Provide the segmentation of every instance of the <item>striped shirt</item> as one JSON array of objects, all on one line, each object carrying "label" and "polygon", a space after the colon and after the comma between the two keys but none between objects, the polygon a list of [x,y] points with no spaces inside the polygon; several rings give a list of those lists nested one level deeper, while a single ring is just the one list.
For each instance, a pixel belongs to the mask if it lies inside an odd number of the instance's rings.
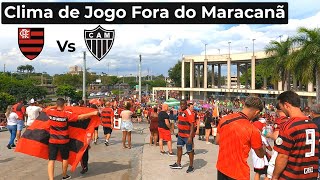
[{"label": "striped shirt", "polygon": [[319,144],[319,131],[315,123],[310,120],[306,117],[295,117],[291,118],[280,127],[279,135],[275,142],[274,150],[282,154],[289,155],[287,165],[284,170],[280,176],[279,180],[290,179],[300,180],[311,179],[317,179],[318,171],[317,173],[318,168],[319,150],[318,152]]},{"label": "striped shirt", "polygon": [[50,133],[49,143],[54,144],[65,144],[69,142],[69,137],[68,122],[73,122],[78,120],[78,115],[73,113],[69,111],[63,110],[58,110],[54,108],[51,108],[46,111],[47,116],[48,114],[49,120],[49,126],[50,124],[49,135]]},{"label": "striped shirt", "polygon": [[195,122],[195,116],[189,109],[185,109],[187,110],[181,111],[179,112],[178,119],[178,135],[181,137],[187,137],[187,139],[190,135],[191,129],[191,124]]},{"label": "striped shirt", "polygon": [[109,107],[105,107],[107,108],[102,109],[101,114],[101,125],[105,127],[109,127],[110,129],[113,120],[114,114],[113,109]]}]

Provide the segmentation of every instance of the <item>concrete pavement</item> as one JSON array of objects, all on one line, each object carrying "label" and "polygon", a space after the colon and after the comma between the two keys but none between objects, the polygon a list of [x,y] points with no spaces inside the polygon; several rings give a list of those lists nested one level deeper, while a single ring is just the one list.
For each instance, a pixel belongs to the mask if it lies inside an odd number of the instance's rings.
[{"label": "concrete pavement", "polygon": [[[122,149],[121,139],[122,135],[121,131],[114,131],[110,140],[111,146],[106,147],[103,143],[103,139],[100,140],[98,145],[93,145],[89,152],[89,172],[83,176],[79,173],[81,169],[80,164],[75,172],[68,172],[72,177],[72,179],[95,179],[118,180],[180,180],[185,180],[199,178],[203,180],[209,179],[212,180],[216,179],[216,170],[215,166],[218,150],[218,146],[213,144],[209,145],[205,144],[205,141],[200,141],[195,138],[195,158],[194,162],[195,172],[187,174],[186,171],[188,167],[189,158],[185,155],[182,156],[182,161],[183,169],[179,170],[173,170],[168,166],[176,161],[176,156],[172,157],[165,155],[160,155],[159,147],[149,146],[149,133],[148,124],[134,124],[135,127],[146,128],[142,134],[133,131],[132,135],[133,149]],[[5,180],[9,179],[16,180],[35,180],[47,179],[47,160],[45,160],[14,152],[6,148],[9,138],[9,132],[0,132],[0,180]],[[55,163],[55,179],[61,179],[61,162]],[[173,141],[173,148],[175,154],[176,152],[176,137],[172,135]],[[99,137],[103,137],[101,126],[99,132]],[[251,158],[248,163],[251,164]],[[164,150],[167,150],[166,145]]]}]

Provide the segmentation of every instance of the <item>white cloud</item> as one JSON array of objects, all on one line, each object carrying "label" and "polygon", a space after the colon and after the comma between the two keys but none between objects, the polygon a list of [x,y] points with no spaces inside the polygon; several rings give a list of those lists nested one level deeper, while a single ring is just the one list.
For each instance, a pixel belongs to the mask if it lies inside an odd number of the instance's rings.
[{"label": "white cloud", "polygon": [[[230,28],[223,25],[101,25],[106,29],[115,29],[116,33],[115,39],[113,47],[105,58],[98,62],[88,51],[83,38],[83,33],[84,29],[94,29],[97,25],[19,25],[0,25],[0,55],[1,63],[6,64],[8,70],[16,70],[17,66],[28,63],[35,66],[36,71],[40,72],[45,71],[49,73],[63,73],[67,71],[69,66],[76,65],[82,65],[83,51],[87,51],[87,67],[93,71],[102,72],[108,72],[108,68],[110,73],[122,75],[137,74],[137,66],[139,58],[139,54],[142,54],[142,66],[143,74],[147,74],[148,70],[155,74],[167,74],[168,69],[175,64],[182,54],[204,54],[204,44],[207,43],[207,54],[218,54],[218,48],[222,54],[228,53],[228,42],[231,41],[231,53],[245,52],[245,47],[248,47],[248,51],[252,51],[252,39],[255,38],[255,50],[262,50],[270,40],[279,40],[278,36],[283,34],[283,39],[296,33],[297,27],[302,26],[313,28],[319,25],[320,14],[318,2],[310,1],[297,2],[289,1],[290,15],[300,14],[308,18],[302,18],[290,19],[288,25],[236,25]],[[39,57],[32,61],[26,59],[19,50],[17,42],[17,27],[45,27],[45,46]],[[61,44],[67,40],[76,44],[76,52],[60,52],[56,40],[60,40]],[[309,6],[312,12],[307,11]]]}]

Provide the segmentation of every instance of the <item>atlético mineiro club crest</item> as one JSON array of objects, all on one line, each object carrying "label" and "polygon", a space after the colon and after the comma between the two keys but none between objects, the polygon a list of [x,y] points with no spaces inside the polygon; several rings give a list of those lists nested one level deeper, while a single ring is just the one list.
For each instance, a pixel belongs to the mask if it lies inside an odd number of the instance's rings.
[{"label": "atl\u00e9tico mineiro club crest", "polygon": [[41,52],[43,48],[44,42],[44,28],[18,28],[18,42],[20,50],[24,56],[30,60],[32,60],[36,58]]},{"label": "atl\u00e9tico mineiro club crest", "polygon": [[86,45],[88,49],[95,58],[99,61],[103,59],[108,53],[112,47],[114,40],[115,34],[115,30],[107,30],[103,28],[99,25],[99,26],[92,30],[84,30],[84,37]]}]

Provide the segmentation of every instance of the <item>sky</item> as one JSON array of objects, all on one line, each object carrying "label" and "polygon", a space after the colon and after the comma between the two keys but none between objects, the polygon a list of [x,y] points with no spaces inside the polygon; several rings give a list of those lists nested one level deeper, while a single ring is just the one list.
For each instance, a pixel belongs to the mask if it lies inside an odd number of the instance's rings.
[{"label": "sky", "polygon": [[[87,67],[90,71],[100,73],[105,73],[122,76],[138,75],[138,71],[139,53],[142,57],[142,75],[158,75],[162,74],[167,76],[169,68],[174,66],[182,57],[182,55],[204,55],[205,49],[205,44],[207,44],[207,55],[213,55],[218,54],[218,48],[221,54],[228,54],[228,42],[231,41],[231,53],[238,53],[245,52],[248,46],[248,52],[252,51],[252,39],[255,39],[255,51],[263,51],[265,46],[272,40],[279,40],[279,36],[282,35],[282,40],[288,37],[296,34],[297,28],[303,26],[309,28],[315,28],[320,26],[320,1],[316,0],[282,0],[289,3],[289,23],[284,25],[248,25],[244,24],[222,25],[147,25],[143,24],[135,25],[100,25],[106,29],[114,29],[116,34],[113,46],[106,57],[100,61],[96,60],[87,49],[83,36],[83,29],[89,30],[96,28],[99,24],[75,25],[8,25],[0,24],[0,71],[3,71],[4,63],[6,67],[6,71],[17,71],[17,66],[29,64],[35,67],[35,72],[46,72],[50,74],[60,74],[68,72],[69,67],[76,65],[82,66],[83,59],[83,51],[87,51]],[[35,59],[31,61],[24,57],[20,51],[17,41],[18,27],[45,27],[45,42],[44,47],[40,55]],[[60,52],[56,40],[63,42],[67,41],[75,44],[76,48],[76,52]],[[277,2],[276,0],[262,1],[257,0],[253,1],[249,0],[243,1],[237,0],[229,1],[224,2]],[[222,2],[212,0],[210,1],[203,0],[200,2]],[[222,74],[226,74],[226,68],[222,67]],[[177,0],[174,2],[186,2],[190,0]],[[46,2],[29,0],[26,2]],[[235,75],[235,67],[230,71]],[[98,2],[117,2],[115,1],[95,1]],[[76,2],[74,1],[57,1],[60,2]],[[0,2],[14,2],[8,0]],[[198,0],[192,0],[193,3]],[[17,2],[25,2],[21,0]]]}]

